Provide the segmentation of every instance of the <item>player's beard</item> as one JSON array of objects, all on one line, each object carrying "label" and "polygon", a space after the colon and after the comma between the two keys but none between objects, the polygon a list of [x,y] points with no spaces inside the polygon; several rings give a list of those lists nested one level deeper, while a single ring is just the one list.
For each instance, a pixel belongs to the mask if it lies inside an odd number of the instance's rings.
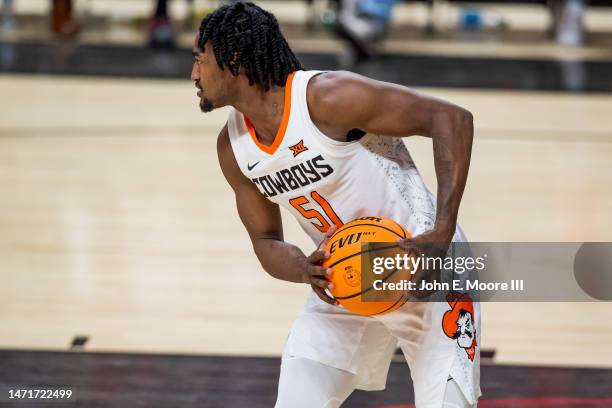
[{"label": "player's beard", "polygon": [[214,109],[214,102],[209,99],[205,97],[202,97],[200,101],[200,108],[201,112],[205,113],[210,112]]}]

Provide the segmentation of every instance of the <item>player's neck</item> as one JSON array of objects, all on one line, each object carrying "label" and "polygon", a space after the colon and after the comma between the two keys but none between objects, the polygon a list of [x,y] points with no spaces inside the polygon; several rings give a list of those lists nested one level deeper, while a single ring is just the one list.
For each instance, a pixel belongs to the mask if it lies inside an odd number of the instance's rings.
[{"label": "player's neck", "polygon": [[233,104],[233,107],[245,115],[253,125],[256,131],[259,141],[264,144],[268,145],[273,143],[282,120],[284,107],[285,88],[276,86],[266,92],[256,87],[250,86],[241,93],[241,98]]}]

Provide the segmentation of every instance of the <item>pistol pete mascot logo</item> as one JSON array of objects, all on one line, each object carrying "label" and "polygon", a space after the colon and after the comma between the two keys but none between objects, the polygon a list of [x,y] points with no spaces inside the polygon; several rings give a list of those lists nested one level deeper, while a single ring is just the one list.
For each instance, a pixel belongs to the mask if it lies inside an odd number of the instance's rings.
[{"label": "pistol pete mascot logo", "polygon": [[457,340],[457,344],[466,351],[468,358],[472,361],[474,360],[476,347],[477,346],[475,329],[473,317],[474,315],[474,309],[472,300],[469,295],[457,292],[450,292],[447,296],[447,301],[452,309],[445,312],[442,321],[442,327],[445,334],[449,337]]}]

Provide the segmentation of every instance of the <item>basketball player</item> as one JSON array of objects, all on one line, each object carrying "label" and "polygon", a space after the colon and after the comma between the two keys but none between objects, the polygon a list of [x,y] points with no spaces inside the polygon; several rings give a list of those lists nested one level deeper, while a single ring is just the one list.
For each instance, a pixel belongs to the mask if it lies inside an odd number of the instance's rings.
[{"label": "basketball player", "polygon": [[[252,3],[237,3],[217,9],[202,21],[193,51],[195,60],[191,76],[198,90],[202,112],[231,105],[228,121],[218,136],[218,155],[221,169],[235,193],[238,213],[249,234],[255,252],[265,270],[275,278],[312,285],[313,291],[291,330],[283,353],[276,408],[303,408],[338,407],[354,389],[375,390],[384,388],[388,369],[396,346],[400,346],[410,367],[417,407],[473,407],[479,396],[479,304],[460,294],[446,302],[410,302],[390,314],[365,318],[344,310],[328,295],[330,271],[320,265],[327,255],[321,248],[308,256],[295,246],[284,241],[279,205],[295,216],[307,234],[318,244],[337,226],[361,216],[382,215],[401,223],[414,238],[400,243],[407,250],[415,246],[466,240],[456,222],[469,165],[473,130],[471,113],[450,103],[414,92],[402,86],[376,81],[348,72],[304,71],[280,31],[275,17]],[[401,138],[415,134],[431,137],[438,184],[437,199],[427,190]],[[468,350],[465,330],[474,338]]]}]

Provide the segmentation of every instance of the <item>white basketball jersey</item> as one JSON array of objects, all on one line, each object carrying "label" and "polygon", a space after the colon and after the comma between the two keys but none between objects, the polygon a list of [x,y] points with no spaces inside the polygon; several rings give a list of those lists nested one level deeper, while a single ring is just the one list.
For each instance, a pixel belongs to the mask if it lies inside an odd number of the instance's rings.
[{"label": "white basketball jersey", "polygon": [[346,223],[356,218],[367,216],[385,216],[399,222],[414,236],[432,228],[435,220],[435,199],[426,187],[402,139],[369,134],[354,142],[338,142],[323,134],[311,120],[307,106],[306,91],[309,80],[321,71],[296,71],[288,78],[285,90],[285,104],[281,126],[272,145],[266,146],[259,143],[251,123],[243,114],[233,108],[229,114],[228,129],[232,148],[237,162],[244,175],[254,183],[266,198],[284,207],[295,216],[306,233],[318,244],[322,238],[329,225]]}]

